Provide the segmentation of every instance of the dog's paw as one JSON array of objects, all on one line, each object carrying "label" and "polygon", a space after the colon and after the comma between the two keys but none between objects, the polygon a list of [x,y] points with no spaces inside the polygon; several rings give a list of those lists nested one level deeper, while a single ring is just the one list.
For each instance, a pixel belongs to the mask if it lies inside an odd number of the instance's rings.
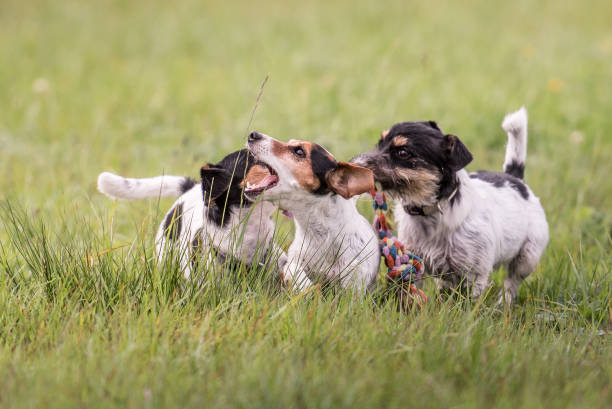
[{"label": "dog's paw", "polygon": [[496,305],[498,308],[502,309],[506,308],[510,308],[514,305],[515,301],[515,298],[510,291],[508,291],[503,289],[499,291],[498,298]]}]

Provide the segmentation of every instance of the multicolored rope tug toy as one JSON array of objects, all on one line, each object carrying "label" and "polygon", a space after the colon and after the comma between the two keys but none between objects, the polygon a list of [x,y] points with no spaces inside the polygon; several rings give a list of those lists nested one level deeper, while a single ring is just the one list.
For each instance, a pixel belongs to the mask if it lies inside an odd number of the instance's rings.
[{"label": "multicolored rope tug toy", "polygon": [[381,248],[381,252],[387,267],[387,280],[395,283],[400,282],[400,297],[403,307],[406,300],[408,304],[407,307],[413,307],[415,300],[418,310],[427,302],[427,297],[422,290],[416,287],[415,283],[423,277],[424,271],[423,260],[416,256],[405,252],[404,246],[393,234],[391,229],[387,223],[385,213],[388,209],[385,195],[373,188],[370,192],[373,200],[373,207],[375,214],[373,225],[378,234]]}]

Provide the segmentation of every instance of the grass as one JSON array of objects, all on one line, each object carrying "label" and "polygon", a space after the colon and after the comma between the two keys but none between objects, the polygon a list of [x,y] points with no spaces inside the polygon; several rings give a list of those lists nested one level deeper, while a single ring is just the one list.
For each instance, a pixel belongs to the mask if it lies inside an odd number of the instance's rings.
[{"label": "grass", "polygon": [[[612,99],[608,96],[612,77],[612,35],[609,30],[610,2],[541,1],[389,2],[384,5],[362,0],[317,3],[261,2],[138,1],[61,2],[4,0],[0,6],[0,311],[0,407],[315,407],[600,408],[612,406],[612,161]],[[500,169],[506,139],[499,125],[504,114],[525,103],[531,115],[527,181],[543,202],[550,223],[551,242],[536,272],[522,286],[517,307],[510,311],[497,311],[489,300],[477,302],[458,296],[438,299],[430,283],[425,288],[432,300],[421,313],[403,315],[376,294],[364,301],[318,289],[296,297],[281,291],[262,271],[208,272],[202,283],[184,283],[175,264],[154,264],[152,235],[171,201],[112,202],[95,191],[95,176],[104,169],[135,177],[166,173],[196,175],[200,166],[242,146],[260,84],[269,75],[252,127],[282,139],[313,139],[344,160],[373,146],[381,130],[402,119],[435,119],[445,131],[459,135],[476,157],[469,169]],[[292,231],[289,222],[282,221],[280,237]],[[93,258],[88,257],[116,246],[125,246]],[[359,207],[370,218],[368,203]]]}]

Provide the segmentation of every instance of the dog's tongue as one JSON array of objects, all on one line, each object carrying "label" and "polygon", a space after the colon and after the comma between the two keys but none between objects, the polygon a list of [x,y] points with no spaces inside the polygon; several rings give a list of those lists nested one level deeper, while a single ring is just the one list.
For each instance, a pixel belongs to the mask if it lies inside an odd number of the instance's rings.
[{"label": "dog's tongue", "polygon": [[269,174],[257,184],[249,186],[248,190],[251,191],[260,190],[264,189],[273,184],[278,182],[278,176],[276,175]]},{"label": "dog's tongue", "polygon": [[271,174],[267,176],[258,184],[258,187],[263,188],[267,187],[273,184],[278,182],[278,176],[276,175]]}]

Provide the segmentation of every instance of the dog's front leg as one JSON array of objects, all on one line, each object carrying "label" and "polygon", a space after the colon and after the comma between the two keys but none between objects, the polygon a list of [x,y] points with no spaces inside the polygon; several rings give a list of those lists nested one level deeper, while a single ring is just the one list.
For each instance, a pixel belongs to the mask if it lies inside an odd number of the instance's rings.
[{"label": "dog's front leg", "polygon": [[284,284],[294,289],[294,291],[298,293],[303,291],[312,286],[312,281],[308,278],[304,269],[295,259],[290,260],[281,271],[281,278]]},{"label": "dog's front leg", "polygon": [[288,261],[288,257],[287,255],[283,250],[283,249],[274,243],[272,243],[272,251],[273,257],[277,257],[276,260],[276,269],[274,269],[276,275],[277,274],[282,273],[287,265]]},{"label": "dog's front leg", "polygon": [[489,274],[485,273],[479,273],[472,284],[472,298],[476,299],[480,298],[487,290],[491,284],[489,281]]}]

